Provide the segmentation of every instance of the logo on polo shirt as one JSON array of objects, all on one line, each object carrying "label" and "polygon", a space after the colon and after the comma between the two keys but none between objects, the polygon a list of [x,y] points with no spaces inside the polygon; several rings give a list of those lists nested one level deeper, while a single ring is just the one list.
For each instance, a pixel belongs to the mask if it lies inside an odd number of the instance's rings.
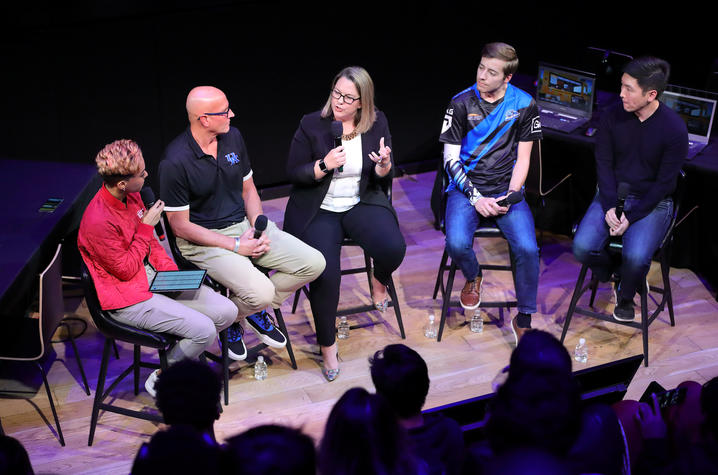
[{"label": "logo on polo shirt", "polygon": [[235,152],[231,152],[231,153],[225,155],[225,157],[230,165],[234,165],[239,163],[240,161],[239,157],[238,156]]}]

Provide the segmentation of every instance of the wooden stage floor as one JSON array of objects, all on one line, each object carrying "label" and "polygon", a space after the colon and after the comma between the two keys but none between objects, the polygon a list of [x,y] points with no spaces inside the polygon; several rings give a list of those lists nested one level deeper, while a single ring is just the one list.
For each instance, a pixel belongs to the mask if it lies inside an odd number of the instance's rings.
[{"label": "wooden stage floor", "polygon": [[[395,179],[393,198],[408,246],[405,259],[395,276],[407,338],[404,343],[419,351],[428,363],[431,380],[427,408],[491,392],[491,380],[508,361],[514,345],[509,323],[511,315],[491,309],[483,315],[487,323],[482,334],[471,334],[459,309],[453,309],[441,343],[424,338],[422,329],[431,312],[439,316],[442,302],[431,297],[444,242],[443,234],[435,230],[429,204],[434,172]],[[331,407],[344,391],[358,385],[373,391],[366,358],[387,344],[401,342],[393,309],[349,317],[352,324],[366,323],[370,319],[384,319],[384,323],[352,330],[349,339],[339,342],[342,373],[334,383],[327,383],[322,377],[308,301],[303,296],[296,314],[292,315],[289,301],[282,307],[298,363],[298,370],[291,370],[286,351],[263,350],[272,361],[267,381],[254,381],[250,367],[242,362],[230,381],[230,402],[215,427],[220,441],[258,424],[281,423],[299,427],[318,440]],[[69,344],[54,344],[57,357],[49,376],[67,446],[61,448],[51,425],[52,417],[43,388],[28,399],[0,399],[0,417],[5,433],[19,439],[27,448],[36,473],[128,473],[137,448],[159,428],[157,424],[102,412],[93,447],[86,446],[93,397],[86,396],[79,383],[79,372]],[[652,379],[669,388],[685,380],[706,381],[718,373],[718,303],[693,272],[683,269],[671,269],[677,326],[670,328],[666,311],[650,327],[650,368],[640,367],[626,397],[638,398]],[[539,310],[533,319],[533,326],[559,336],[579,268],[571,253],[569,238],[547,234],[543,238],[538,298]],[[575,363],[576,369],[600,364],[643,352],[639,331],[575,316],[565,343],[570,352],[580,337],[586,338],[589,346],[588,364]],[[103,339],[91,325],[78,342],[91,388],[95,388]],[[509,273],[486,271],[484,287],[484,300],[499,300],[514,294]],[[340,306],[369,301],[366,278],[359,274],[343,278]],[[489,240],[476,247],[481,263],[506,262],[508,254],[505,242]],[[128,378],[116,394],[128,407],[153,409],[153,400],[143,391],[135,398]],[[286,198],[264,202],[265,215],[281,224]],[[131,357],[131,347],[120,344],[121,361],[110,365],[111,374],[119,374]],[[599,289],[596,306],[608,306],[612,294],[607,287]],[[82,303],[68,314],[88,320],[90,316]],[[344,262],[359,264],[363,260],[359,253],[347,252]],[[661,277],[655,262],[648,280],[657,285]],[[459,275],[455,284],[455,296],[464,281]],[[254,336],[247,332],[250,343]]]}]

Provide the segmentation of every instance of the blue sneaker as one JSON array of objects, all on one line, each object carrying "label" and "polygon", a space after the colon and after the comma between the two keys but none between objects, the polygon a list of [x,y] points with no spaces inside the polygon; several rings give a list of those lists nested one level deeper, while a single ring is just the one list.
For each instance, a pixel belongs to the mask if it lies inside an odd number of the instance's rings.
[{"label": "blue sneaker", "polygon": [[243,337],[244,330],[239,323],[235,322],[231,326],[227,328],[227,338],[228,342],[227,347],[229,358],[238,361],[244,360],[247,356],[247,350],[242,337]]},{"label": "blue sneaker", "polygon": [[262,311],[246,317],[246,321],[249,326],[257,335],[260,340],[261,341],[268,346],[274,348],[282,348],[286,346],[287,340],[285,336],[277,329],[266,310],[262,310]]}]

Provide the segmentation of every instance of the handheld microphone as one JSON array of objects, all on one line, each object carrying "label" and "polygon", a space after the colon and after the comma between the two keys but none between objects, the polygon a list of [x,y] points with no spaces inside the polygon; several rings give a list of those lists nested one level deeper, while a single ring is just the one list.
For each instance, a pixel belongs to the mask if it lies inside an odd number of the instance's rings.
[{"label": "handheld microphone", "polygon": [[623,214],[625,204],[625,200],[628,195],[630,191],[630,185],[625,182],[619,182],[617,189],[617,203],[615,209],[616,218],[620,220]]},{"label": "handheld microphone", "polygon": [[[332,121],[331,126],[331,132],[334,139],[334,148],[338,147],[342,145],[343,126],[340,121]],[[343,165],[337,168],[340,173],[343,172]]]},{"label": "handheld microphone", "polygon": [[[148,186],[144,186],[140,192],[141,198],[145,207],[149,209],[155,204],[156,200],[153,190]],[[155,231],[160,241],[165,240],[165,232],[160,221],[155,226]]]},{"label": "handheld microphone", "polygon": [[259,239],[262,233],[266,230],[268,222],[268,218],[264,215],[259,215],[255,220],[254,227],[255,231],[253,237],[255,239]]},{"label": "handheld microphone", "polygon": [[520,191],[510,192],[504,199],[497,201],[497,204],[502,207],[518,203],[523,200],[523,193]]}]

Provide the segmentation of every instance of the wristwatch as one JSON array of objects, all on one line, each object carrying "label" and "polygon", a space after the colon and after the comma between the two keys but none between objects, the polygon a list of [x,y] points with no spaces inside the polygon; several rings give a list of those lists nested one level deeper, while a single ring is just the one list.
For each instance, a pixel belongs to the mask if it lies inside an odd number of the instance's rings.
[{"label": "wristwatch", "polygon": [[328,169],[324,161],[324,159],[321,159],[318,163],[320,169],[323,173],[327,173],[328,171]]}]

